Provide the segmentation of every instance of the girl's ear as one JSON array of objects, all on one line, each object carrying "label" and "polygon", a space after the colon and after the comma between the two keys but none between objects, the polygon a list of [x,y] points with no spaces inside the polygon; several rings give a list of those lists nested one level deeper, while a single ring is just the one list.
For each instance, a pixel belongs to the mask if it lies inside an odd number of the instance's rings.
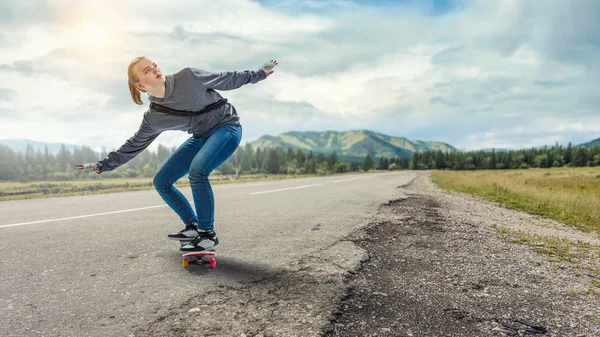
[{"label": "girl's ear", "polygon": [[138,82],[136,83],[135,84],[136,88],[140,89],[138,90],[143,90],[145,87]]}]

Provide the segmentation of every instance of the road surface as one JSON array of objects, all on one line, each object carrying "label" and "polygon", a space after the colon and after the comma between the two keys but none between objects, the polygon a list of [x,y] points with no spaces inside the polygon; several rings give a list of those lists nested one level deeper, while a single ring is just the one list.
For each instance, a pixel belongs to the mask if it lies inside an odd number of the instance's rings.
[{"label": "road surface", "polygon": [[[366,225],[370,215],[376,212],[378,206],[398,196],[397,187],[414,180],[415,173],[409,171],[384,173],[334,176],[247,183],[214,185],[216,208],[215,227],[220,239],[216,269],[210,271],[202,266],[182,267],[177,242],[165,239],[168,233],[183,228],[179,219],[154,190],[109,194],[0,202],[0,336],[126,336],[139,327],[182,305],[191,297],[212,291],[219,287],[246,285],[278,272],[289,263],[334,244],[353,231]],[[189,187],[181,190],[192,201]]]}]

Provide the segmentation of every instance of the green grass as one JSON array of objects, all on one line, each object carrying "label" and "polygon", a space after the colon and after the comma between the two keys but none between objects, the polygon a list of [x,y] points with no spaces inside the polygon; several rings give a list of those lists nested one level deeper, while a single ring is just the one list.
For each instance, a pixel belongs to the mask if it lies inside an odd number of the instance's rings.
[{"label": "green grass", "polygon": [[587,167],[585,168],[563,168],[516,170],[455,171],[433,171],[432,176],[433,182],[443,189],[476,195],[495,201],[506,207],[558,220],[584,231],[600,231],[600,167]]}]

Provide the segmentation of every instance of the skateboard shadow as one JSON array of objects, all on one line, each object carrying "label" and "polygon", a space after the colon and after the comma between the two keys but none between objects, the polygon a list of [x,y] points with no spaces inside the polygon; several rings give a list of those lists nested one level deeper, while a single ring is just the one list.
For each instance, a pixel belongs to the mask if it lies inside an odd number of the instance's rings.
[{"label": "skateboard shadow", "polygon": [[186,269],[191,275],[205,276],[207,275],[222,276],[235,280],[241,283],[248,283],[259,282],[276,274],[281,272],[282,269],[273,267],[266,264],[262,264],[254,261],[251,262],[221,255],[217,257],[217,265],[215,269],[209,268],[207,264],[199,265],[191,265]]}]

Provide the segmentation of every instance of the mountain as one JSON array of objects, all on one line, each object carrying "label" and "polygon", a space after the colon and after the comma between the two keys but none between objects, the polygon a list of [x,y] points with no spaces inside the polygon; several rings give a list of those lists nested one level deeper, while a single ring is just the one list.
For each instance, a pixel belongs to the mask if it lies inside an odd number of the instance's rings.
[{"label": "mountain", "polygon": [[277,136],[265,135],[250,143],[253,148],[267,148],[276,147],[291,148],[295,151],[299,149],[319,153],[329,154],[335,152],[341,160],[363,160],[367,153],[374,157],[403,157],[408,158],[417,152],[423,152],[432,150],[453,151],[454,147],[446,143],[430,141],[409,140],[403,137],[394,137],[367,130],[354,130],[346,132],[327,131],[319,132],[287,132]]},{"label": "mountain", "polygon": [[[43,154],[47,145],[48,151],[53,154],[57,154],[63,144],[61,143],[55,143],[41,142],[35,141],[28,139],[0,139],[0,145],[5,145],[14,151],[21,152],[25,152],[28,144],[32,146],[34,151],[40,150]],[[73,151],[73,149],[80,148],[80,145],[64,144],[69,151]]]},{"label": "mountain", "polygon": [[580,144],[579,146],[587,147],[590,148],[596,146],[600,146],[600,138],[598,138],[596,139],[586,143]]}]

